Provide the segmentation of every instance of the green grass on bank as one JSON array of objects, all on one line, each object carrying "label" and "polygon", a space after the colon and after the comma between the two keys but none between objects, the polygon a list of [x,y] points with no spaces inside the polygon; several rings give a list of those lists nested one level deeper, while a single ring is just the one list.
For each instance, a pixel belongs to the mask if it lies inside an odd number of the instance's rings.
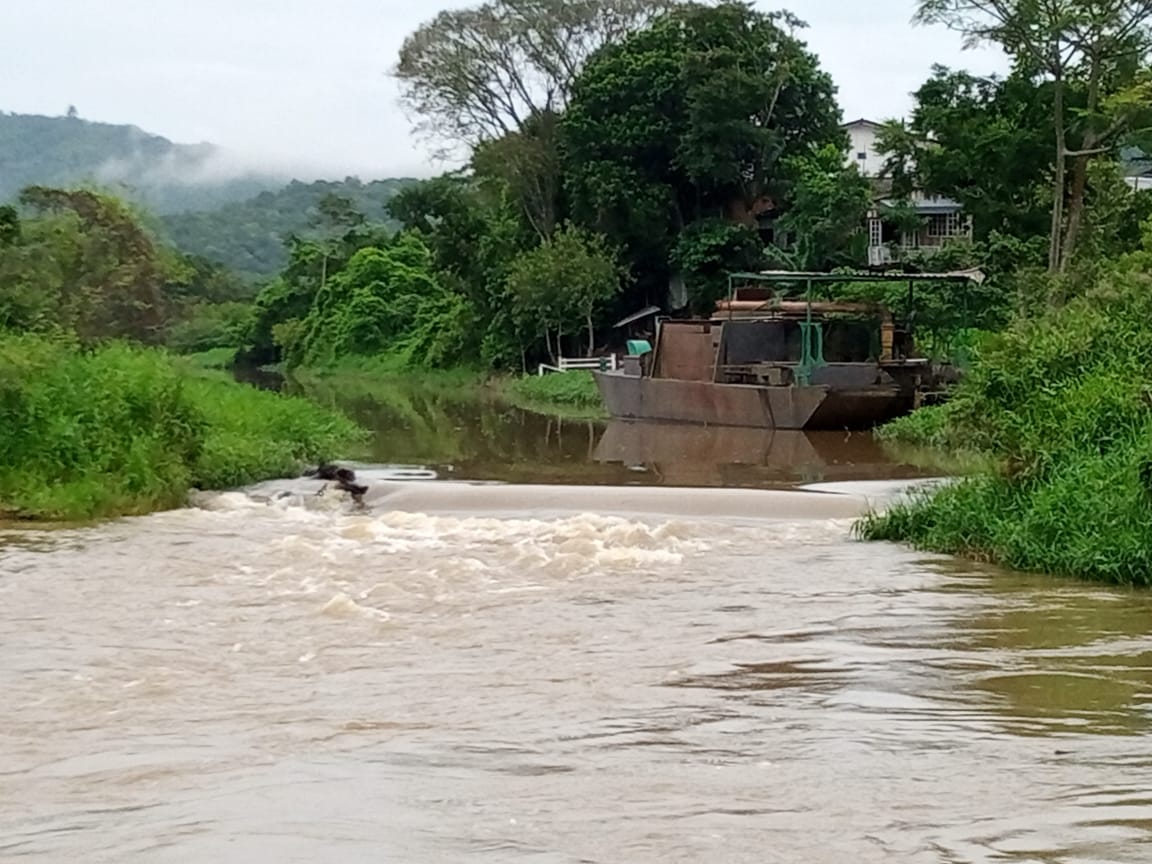
[{"label": "green grass on bank", "polygon": [[507,391],[514,402],[530,409],[543,411],[554,410],[564,413],[593,417],[605,416],[602,399],[593,375],[586,371],[570,371],[539,376],[528,376],[512,379],[506,385]]},{"label": "green grass on bank", "polygon": [[231,369],[234,363],[236,354],[236,348],[219,347],[200,352],[180,355],[180,359],[191,366],[204,369]]},{"label": "green grass on bank", "polygon": [[338,390],[342,398],[361,396],[372,397],[389,397],[398,387],[409,393],[415,389],[449,401],[455,398],[471,400],[484,393],[507,400],[519,407],[541,413],[553,413],[576,417],[599,418],[606,416],[595,380],[589,372],[577,371],[537,376],[498,376],[476,368],[420,369],[404,365],[396,358],[385,355],[373,358],[363,357],[347,358],[332,366],[295,368],[287,374],[302,392],[322,397],[325,392]]},{"label": "green grass on bank", "polygon": [[1132,271],[1108,275],[1091,295],[1017,324],[987,346],[949,404],[922,411],[889,426],[882,434],[890,440],[926,445],[981,456],[984,465],[962,480],[860,520],[855,529],[863,539],[904,541],[922,549],[993,562],[1016,569],[1143,586],[1152,585],[1152,377],[1152,276]]},{"label": "green grass on bank", "polygon": [[67,344],[37,337],[0,335],[0,515],[13,519],[74,520],[143,513],[182,505],[190,488],[224,488],[297,472],[306,463],[337,456],[357,441],[361,433],[348,419],[300,399],[292,399],[234,383],[221,374],[199,373],[160,351],[117,344],[83,352]]},{"label": "green grass on bank", "polygon": [[318,379],[371,379],[410,382],[426,382],[445,387],[452,386],[462,387],[471,386],[483,381],[488,374],[479,368],[462,366],[443,369],[413,367],[402,357],[387,354],[375,356],[352,356],[343,358],[331,365],[295,367],[290,372],[295,377],[306,377]]}]

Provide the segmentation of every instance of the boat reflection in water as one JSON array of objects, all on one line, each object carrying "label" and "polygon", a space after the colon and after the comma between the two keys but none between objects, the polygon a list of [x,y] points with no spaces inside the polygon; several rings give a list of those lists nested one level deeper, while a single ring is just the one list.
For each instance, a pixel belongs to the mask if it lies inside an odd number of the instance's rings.
[{"label": "boat reflection in water", "polygon": [[648,476],[636,482],[691,486],[726,486],[749,487],[791,486],[804,483],[913,478],[925,476],[924,470],[895,461],[869,433],[816,432],[615,420],[608,423],[592,454],[596,462],[621,464]]}]

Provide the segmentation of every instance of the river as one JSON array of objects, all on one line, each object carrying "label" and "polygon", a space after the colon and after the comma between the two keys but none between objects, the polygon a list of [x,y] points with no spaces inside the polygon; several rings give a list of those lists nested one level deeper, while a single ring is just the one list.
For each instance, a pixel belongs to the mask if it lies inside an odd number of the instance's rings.
[{"label": "river", "polygon": [[[1017,574],[850,539],[851,520],[876,472],[825,468],[820,479],[850,483],[814,491],[700,488],[645,482],[624,489],[576,450],[590,480],[581,486],[484,484],[388,480],[388,471],[363,472],[373,489],[362,513],[302,480],[201,497],[190,508],[91,527],[0,533],[0,712],[0,861],[170,862],[816,862],[1152,862],[1150,596]],[[480,463],[461,451],[435,468],[477,474]]]}]

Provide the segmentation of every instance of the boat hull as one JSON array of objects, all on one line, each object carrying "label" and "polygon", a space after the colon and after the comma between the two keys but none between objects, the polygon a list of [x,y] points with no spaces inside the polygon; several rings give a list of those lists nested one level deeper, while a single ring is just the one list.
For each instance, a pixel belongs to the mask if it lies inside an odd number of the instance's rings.
[{"label": "boat hull", "polygon": [[867,429],[906,413],[913,407],[911,397],[897,386],[834,387],[827,385],[795,386],[775,386],[724,384],[712,382],[643,377],[609,372],[596,372],[595,377],[607,411],[616,418],[791,430]]}]

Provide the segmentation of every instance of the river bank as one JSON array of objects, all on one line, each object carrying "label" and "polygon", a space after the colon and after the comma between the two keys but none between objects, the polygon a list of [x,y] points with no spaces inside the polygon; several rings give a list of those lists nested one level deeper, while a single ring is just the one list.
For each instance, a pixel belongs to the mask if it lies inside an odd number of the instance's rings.
[{"label": "river bank", "polygon": [[297,472],[307,463],[346,454],[364,434],[349,419],[305,400],[257,390],[217,373],[201,373],[162,351],[114,343],[83,352],[67,341],[28,336],[0,337],[0,494],[0,518],[27,520],[82,520],[144,513],[183,505],[190,488],[225,488]]},{"label": "river bank", "polygon": [[543,375],[500,373],[464,367],[444,369],[416,369],[396,366],[390,362],[361,358],[322,368],[303,367],[290,370],[276,370],[288,379],[303,385],[303,390],[320,386],[367,394],[419,387],[442,392],[484,391],[498,395],[510,403],[531,411],[574,419],[607,419],[595,379],[588,372],[576,371]]},{"label": "river bank", "polygon": [[1006,332],[989,342],[949,403],[894,422],[882,436],[973,455],[980,465],[961,481],[864,519],[857,528],[864,539],[904,541],[922,549],[995,562],[1011,568],[1137,586],[1152,586],[1152,417],[1147,372],[1152,362],[1152,280],[1138,260],[1107,273],[1088,295],[1013,324]]}]

